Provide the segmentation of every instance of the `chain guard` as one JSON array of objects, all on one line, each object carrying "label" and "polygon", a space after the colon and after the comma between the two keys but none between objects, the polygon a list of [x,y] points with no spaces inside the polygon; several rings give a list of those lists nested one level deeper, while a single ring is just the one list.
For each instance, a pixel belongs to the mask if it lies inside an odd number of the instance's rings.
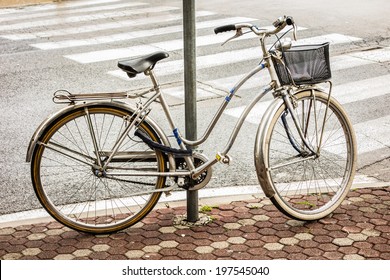
[{"label": "chain guard", "polygon": [[[206,186],[209,182],[211,178],[212,172],[212,168],[210,167],[206,169],[196,178],[194,179],[188,176],[184,177],[184,185],[179,187],[188,190],[198,190]],[[199,167],[200,166],[207,161],[208,161],[208,159],[205,155],[194,152],[192,157],[194,158],[194,163],[195,167]],[[176,158],[176,166],[177,170],[188,170],[187,165],[183,157],[180,158]],[[179,177],[175,177],[175,182],[177,182]]]}]

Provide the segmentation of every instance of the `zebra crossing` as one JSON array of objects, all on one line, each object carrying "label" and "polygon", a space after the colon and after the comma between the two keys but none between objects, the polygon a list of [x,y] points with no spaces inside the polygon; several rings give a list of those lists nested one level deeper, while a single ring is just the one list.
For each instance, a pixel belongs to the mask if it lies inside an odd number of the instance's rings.
[{"label": "zebra crossing", "polygon": [[[24,9],[0,9],[0,37],[5,40],[24,42],[38,52],[52,52],[59,51],[59,55],[73,63],[84,65],[95,65],[112,60],[112,68],[104,70],[106,76],[129,80],[123,71],[116,69],[116,60],[128,57],[141,55],[160,50],[176,53],[174,58],[158,63],[158,75],[169,79],[183,73],[184,66],[181,51],[183,43],[181,38],[182,26],[182,17],[180,8],[163,4],[153,5],[147,1],[99,0],[87,0],[28,7]],[[258,19],[239,16],[227,16],[208,11],[197,11],[197,46],[202,52],[197,59],[197,68],[199,73],[218,67],[226,67],[244,62],[253,65],[260,60],[261,52],[252,35],[242,36],[226,50],[219,47],[231,34],[212,34],[212,29],[217,26],[237,22],[259,22]],[[354,81],[347,81],[334,87],[333,94],[343,105],[355,102],[364,102],[369,98],[379,97],[389,94],[390,82],[390,74]],[[354,124],[359,141],[366,144],[359,148],[360,154],[390,146],[390,115],[372,120],[363,120]],[[390,61],[390,47],[335,55],[331,57],[332,72],[340,72]],[[217,71],[209,76],[202,77],[202,83],[214,89],[218,89],[218,93],[200,89],[197,96],[201,100],[220,97],[220,92],[229,90],[244,73],[238,66],[236,71]],[[334,46],[359,42],[364,39],[346,34],[330,33],[307,37],[307,28],[299,27],[301,38],[298,44],[313,44],[327,42]],[[265,101],[256,105],[246,121],[253,124],[259,124],[262,113],[271,101]],[[257,91],[267,83],[267,74],[260,77],[256,77],[244,85],[242,89]],[[183,87],[175,85],[166,87],[165,92],[176,99],[184,100]],[[244,105],[227,109],[225,115],[238,119],[244,109]],[[367,127],[383,127],[377,138],[369,137],[372,132]],[[147,78],[141,76],[136,79],[140,81]]]}]

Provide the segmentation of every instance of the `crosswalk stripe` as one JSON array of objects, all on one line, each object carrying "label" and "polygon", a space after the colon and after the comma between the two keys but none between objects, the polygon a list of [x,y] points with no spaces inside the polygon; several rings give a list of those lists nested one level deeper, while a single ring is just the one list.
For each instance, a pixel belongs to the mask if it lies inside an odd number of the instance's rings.
[{"label": "crosswalk stripe", "polygon": [[35,14],[26,14],[18,16],[13,16],[11,19],[7,18],[0,18],[0,22],[11,21],[19,21],[25,19],[35,19],[40,17],[59,16],[63,16],[71,14],[75,14],[91,12],[102,11],[106,11],[118,9],[131,7],[145,5],[145,6],[150,4],[144,3],[121,3],[117,4],[102,6],[95,6],[83,8],[76,9],[74,10],[54,11]]},{"label": "crosswalk stripe", "polygon": [[[382,96],[389,93],[388,88],[390,88],[390,75],[381,76],[367,79],[335,86],[332,92],[332,96],[336,98],[341,104],[346,104],[354,102],[366,100],[366,99],[376,97]],[[258,103],[255,106],[248,116],[246,121],[253,124],[259,124],[262,116],[267,108],[271,104],[272,100]],[[240,106],[234,108],[228,109],[223,113],[238,118],[244,110],[246,106]]]},{"label": "crosswalk stripe", "polygon": [[[91,63],[124,58],[131,56],[134,57],[150,53],[149,49],[150,50],[155,51],[159,51],[163,50],[168,51],[172,51],[182,49],[183,45],[182,39],[173,40],[154,43],[144,45],[138,45],[130,47],[125,48],[121,48],[109,49],[97,51],[75,54],[69,55],[64,56],[80,63]],[[213,35],[207,35],[205,36],[201,36],[197,38],[197,47],[204,46],[221,43],[225,40],[220,37]],[[211,22],[210,25],[214,26]],[[133,39],[138,37],[132,37]]]},{"label": "crosswalk stripe", "polygon": [[[365,51],[352,53],[344,55],[335,56],[330,58],[332,72],[365,65],[382,62],[390,61],[390,48],[383,48],[385,49]],[[206,83],[225,90],[229,90],[238,81],[242,78],[244,74],[239,74],[241,75],[236,75],[208,81]],[[265,84],[265,83],[269,82],[269,75],[262,73],[264,75],[257,75],[252,78],[245,83],[240,89],[249,89],[258,87]]]},{"label": "crosswalk stripe", "polygon": [[[0,25],[0,31],[7,31],[11,30],[24,29],[36,27],[57,25],[62,24],[66,24],[80,22],[91,21],[100,19],[115,18],[135,15],[149,13],[155,13],[172,11],[180,9],[176,7],[160,6],[155,7],[150,7],[141,9],[131,10],[126,10],[118,12],[109,12],[95,13],[91,15],[73,16],[61,18],[57,18],[27,22],[23,22],[14,24],[6,25]],[[141,4],[139,3],[132,3],[135,7]]]},{"label": "crosswalk stripe", "polygon": [[390,47],[387,47],[387,48],[371,50],[366,51],[357,53],[352,53],[351,56],[376,62],[383,62],[390,61]]},{"label": "crosswalk stripe", "polygon": [[[379,149],[388,148],[390,145],[390,115],[388,115],[383,117],[359,123],[354,126],[355,131],[357,140],[358,152],[359,154],[371,152]],[[375,135],[375,138],[372,136]]]},{"label": "crosswalk stripe", "polygon": [[[320,44],[326,42],[330,42],[331,46],[333,44],[348,43],[363,40],[360,38],[351,36],[347,36],[342,34],[334,33],[330,33],[332,34],[323,35],[314,37],[299,39],[296,43],[296,45],[315,44]],[[295,45],[294,42],[293,45]]]},{"label": "crosswalk stripe", "polygon": [[[65,48],[82,46],[86,46],[110,43],[140,38],[144,38],[182,31],[182,25],[175,25],[177,26],[172,26],[153,29],[128,32],[116,33],[108,35],[79,40],[65,40],[61,41],[31,44],[31,46],[44,50]],[[201,22],[197,23],[196,30],[213,27],[233,22],[255,21],[255,19],[243,17],[234,17],[232,18],[226,18]],[[217,36],[213,35],[209,40],[221,43],[225,41],[231,34],[224,34]],[[255,35],[250,34],[246,36],[237,38],[236,40],[255,38]],[[104,50],[102,50],[98,53],[104,57]],[[125,48],[119,48],[117,52],[121,52]],[[206,16],[212,14],[211,12],[206,12]],[[300,30],[307,29],[302,27],[301,26]],[[204,13],[197,17],[198,18],[204,15]],[[84,54],[78,54],[82,57]],[[161,42],[154,44],[162,44]],[[216,38],[222,38],[219,40]],[[86,61],[81,63],[87,63]],[[120,58],[121,56],[116,57]]]},{"label": "crosswalk stripe", "polygon": [[[110,36],[103,36],[95,37],[87,39],[75,40],[67,40],[54,42],[31,44],[31,46],[41,49],[55,49],[71,47],[80,46],[85,46],[116,42],[125,40],[129,40],[139,38],[143,38],[178,32],[182,32],[182,24],[178,25],[153,29],[119,33],[108,35]],[[226,19],[218,19],[198,23],[196,28],[200,29],[212,27],[222,23],[226,23]],[[254,19],[242,17],[235,17],[229,19],[237,21],[253,20]],[[78,54],[74,57],[83,57],[84,54]],[[87,56],[91,55],[88,52],[86,55]],[[108,52],[112,52],[109,49]]]},{"label": "crosswalk stripe", "polygon": [[4,14],[9,15],[12,17],[16,15],[28,13],[33,12],[39,12],[52,10],[56,10],[60,8],[74,8],[92,5],[109,3],[113,3],[121,1],[122,0],[91,0],[93,1],[71,2],[65,2],[58,4],[48,4],[29,6],[25,7],[22,9],[8,9],[10,8],[0,10],[0,14]]},{"label": "crosswalk stripe", "polygon": [[[369,98],[377,97],[389,94],[388,88],[390,88],[390,75],[386,75],[350,83],[340,85],[335,87],[332,94],[342,105],[359,101],[363,101]],[[390,115],[378,119],[361,122],[353,125],[356,133],[359,154],[371,152],[375,150],[388,147],[390,144]],[[273,100],[268,100],[257,104],[256,104],[246,119],[247,122],[258,125],[259,124],[264,113]],[[242,106],[234,108],[228,109],[223,113],[238,119],[244,110],[246,106]],[[375,134],[375,139],[371,136]]]},{"label": "crosswalk stripe", "polygon": [[[184,101],[184,86],[177,86],[179,87],[174,87],[163,89],[163,93]],[[201,88],[198,87],[197,90],[196,94],[197,100],[202,100],[214,97],[220,97],[209,90],[205,90]]]},{"label": "crosswalk stripe", "polygon": [[[163,28],[122,33],[106,36],[96,37],[84,40],[70,40],[58,42],[54,42],[31,44],[31,46],[42,49],[54,49],[70,47],[100,44],[140,38],[144,38],[182,31],[182,25],[176,25],[178,26],[163,27]],[[140,49],[141,46],[132,46],[134,47],[124,48],[109,49],[90,52],[68,55],[64,56],[80,63],[90,63],[110,60],[127,57],[131,54],[133,56],[137,56],[147,54],[143,51],[140,53],[134,52],[134,49]],[[200,22],[195,29],[200,29],[213,27],[230,22],[254,21],[255,19],[239,17]],[[227,38],[231,37],[231,34],[224,34],[217,36],[213,34],[200,37],[197,38],[197,47],[215,44],[222,44]],[[148,44],[155,46],[157,50],[161,49],[167,51],[180,50],[183,46],[183,42],[181,38],[176,40],[166,41]],[[234,40],[247,40],[256,37],[254,36],[247,35]],[[307,29],[303,27],[299,29]]]},{"label": "crosswalk stripe", "polygon": [[[20,33],[0,35],[0,37],[12,40],[25,40],[30,39],[51,37],[69,35],[100,31],[118,29],[116,28],[133,27],[157,23],[161,24],[164,23],[168,23],[171,21],[182,20],[182,14],[167,14],[169,15],[151,17],[128,20],[117,21],[108,23],[85,25],[79,27],[75,27],[33,32],[24,33]],[[198,19],[199,18],[207,16],[215,15],[215,12],[203,11],[197,11],[195,15]]]},{"label": "crosswalk stripe", "polygon": [[385,75],[373,78],[347,83],[342,84],[335,87],[332,94],[340,103],[344,104],[353,102],[362,101],[369,98],[378,97],[390,93],[390,75]]},{"label": "crosswalk stripe", "polygon": [[[197,69],[202,69],[210,67],[218,66],[235,63],[258,58],[259,60],[261,57],[261,50],[258,46],[253,48],[250,48],[224,52],[210,55],[201,56],[197,58]],[[160,75],[167,75],[179,73],[183,71],[184,64],[182,60],[175,60],[173,61],[163,62],[158,65],[156,69]],[[341,43],[350,42],[350,40],[357,40],[361,38],[347,36],[339,34],[329,34],[322,36],[312,37],[315,42],[325,42],[325,39],[332,42],[332,44],[337,44]],[[109,74],[120,78],[127,79],[127,75],[122,71],[120,70],[108,71]],[[307,42],[311,42],[310,38],[306,38],[305,41]],[[321,41],[321,37],[323,40]]]}]

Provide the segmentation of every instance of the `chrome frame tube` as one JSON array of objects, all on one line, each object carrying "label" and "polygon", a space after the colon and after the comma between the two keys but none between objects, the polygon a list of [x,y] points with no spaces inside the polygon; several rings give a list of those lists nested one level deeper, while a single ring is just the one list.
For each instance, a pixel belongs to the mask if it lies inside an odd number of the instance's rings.
[{"label": "chrome frame tube", "polygon": [[[82,163],[90,166],[94,168],[97,168],[100,167],[94,164],[79,158],[75,157],[60,150],[53,147],[51,146],[53,145],[49,145],[39,141],[36,143],[39,145],[45,146],[44,147],[59,153],[72,159],[78,161]],[[77,152],[67,149],[68,151],[73,152],[77,154],[78,154]]]},{"label": "chrome frame tube", "polygon": [[[149,99],[143,107],[136,110],[133,115],[134,117],[133,121],[129,123],[129,124],[120,137],[114,146],[113,150],[111,154],[107,160],[102,168],[104,170],[106,169],[108,165],[116,154],[117,153],[120,146],[123,142],[125,140],[126,136],[134,126],[139,119],[143,112],[161,95],[159,91],[157,89],[156,94],[155,94]],[[100,159],[98,156],[98,160],[100,161]]]},{"label": "chrome frame tube", "polygon": [[255,105],[270,91],[273,89],[269,86],[265,88],[264,88],[263,92],[258,95],[252,100],[250,104],[246,106],[245,110],[242,113],[234,128],[229,140],[225,148],[221,154],[224,156],[228,153],[234,143],[237,136],[246,118]]},{"label": "chrome frame tube", "polygon": [[173,172],[134,172],[124,173],[126,172],[118,173],[106,171],[106,176],[149,176],[153,177],[155,176],[172,177],[185,176],[189,176],[191,175],[190,171],[183,171],[177,172],[179,171]]},{"label": "chrome frame tube", "polygon": [[254,75],[264,69],[267,66],[264,64],[260,64],[257,66],[240,80],[236,84],[230,91],[228,95],[227,95],[214,116],[206,130],[201,138],[198,139],[193,141],[186,139],[180,136],[181,140],[187,145],[193,146],[197,146],[201,144],[207,140],[213,129],[219,120],[230,101],[241,86],[247,81]]}]

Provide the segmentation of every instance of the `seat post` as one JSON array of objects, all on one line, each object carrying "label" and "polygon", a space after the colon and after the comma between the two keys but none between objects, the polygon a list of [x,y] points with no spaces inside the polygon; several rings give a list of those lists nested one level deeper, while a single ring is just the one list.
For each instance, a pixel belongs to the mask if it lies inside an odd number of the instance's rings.
[{"label": "seat post", "polygon": [[152,69],[149,69],[144,72],[146,76],[149,76],[153,84],[155,90],[159,92],[160,86],[154,73]]}]

